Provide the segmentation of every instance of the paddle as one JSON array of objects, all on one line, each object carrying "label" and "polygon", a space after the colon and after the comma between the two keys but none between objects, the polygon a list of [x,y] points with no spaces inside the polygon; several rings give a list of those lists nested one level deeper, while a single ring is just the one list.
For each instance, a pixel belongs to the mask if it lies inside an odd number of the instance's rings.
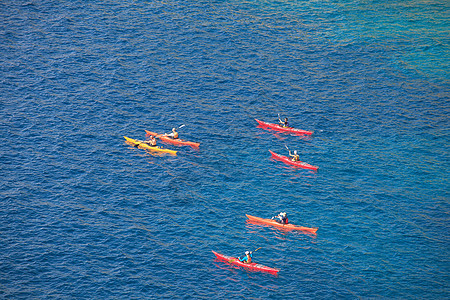
[{"label": "paddle", "polygon": [[[231,263],[236,260],[238,259],[235,258],[230,260],[229,259],[229,263]],[[257,251],[263,247],[260,247],[255,250],[250,253],[253,253]]]},{"label": "paddle", "polygon": [[260,247],[258,248],[251,253],[253,253],[257,251],[263,247]]}]

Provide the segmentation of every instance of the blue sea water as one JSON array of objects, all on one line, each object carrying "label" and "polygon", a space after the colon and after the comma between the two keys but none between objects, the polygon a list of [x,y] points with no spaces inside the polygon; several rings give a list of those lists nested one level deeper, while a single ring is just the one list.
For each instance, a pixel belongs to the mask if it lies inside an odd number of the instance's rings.
[{"label": "blue sea water", "polygon": [[[449,2],[434,0],[383,1],[175,1],[89,1],[19,0],[0,3],[0,146],[2,177],[0,187],[0,297],[4,299],[180,299],[241,298],[264,299],[450,299],[449,226]],[[153,154],[124,144],[123,135],[144,140],[146,129],[162,133],[181,125],[180,137],[201,143],[200,149],[163,145],[179,151],[177,156]],[[246,271],[215,260],[212,250],[235,257],[260,247],[253,260],[281,270],[277,276]],[[246,223],[245,214],[269,217],[285,210],[293,224],[319,228],[316,236]],[[258,128],[254,118],[275,123],[279,115],[289,118],[291,126],[315,132],[311,137],[276,133]],[[286,146],[298,150],[302,160],[320,167],[317,172],[292,168],[270,157],[269,149],[287,156]]]}]

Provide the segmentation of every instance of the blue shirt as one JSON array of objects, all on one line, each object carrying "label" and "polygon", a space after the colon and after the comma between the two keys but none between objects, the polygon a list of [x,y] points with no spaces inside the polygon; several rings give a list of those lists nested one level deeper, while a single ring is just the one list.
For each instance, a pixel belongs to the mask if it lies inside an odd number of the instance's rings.
[{"label": "blue shirt", "polygon": [[[246,261],[245,262],[248,260],[247,255],[246,254],[245,257],[241,258],[238,259],[242,262]],[[250,253],[250,258],[252,258],[252,253]]]}]

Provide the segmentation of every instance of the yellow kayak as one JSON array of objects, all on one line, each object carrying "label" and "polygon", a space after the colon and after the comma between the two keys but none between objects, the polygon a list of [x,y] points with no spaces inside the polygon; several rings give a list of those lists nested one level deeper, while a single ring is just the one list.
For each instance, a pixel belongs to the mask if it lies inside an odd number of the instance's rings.
[{"label": "yellow kayak", "polygon": [[158,147],[159,146],[151,146],[144,142],[139,140],[134,139],[124,136],[125,139],[127,143],[138,148],[147,150],[151,151],[155,151],[159,152],[168,153],[174,155],[176,155],[177,151]]}]

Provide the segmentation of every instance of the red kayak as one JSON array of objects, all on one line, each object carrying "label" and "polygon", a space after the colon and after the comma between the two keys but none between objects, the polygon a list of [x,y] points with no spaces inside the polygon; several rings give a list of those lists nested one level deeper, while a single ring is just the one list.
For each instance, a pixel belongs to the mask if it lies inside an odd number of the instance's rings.
[{"label": "red kayak", "polygon": [[294,128],[292,127],[285,127],[281,126],[278,124],[269,123],[261,121],[257,119],[255,119],[262,128],[266,129],[268,128],[273,129],[279,131],[285,132],[302,135],[309,135],[313,134],[313,132]]},{"label": "red kayak", "polygon": [[265,266],[260,264],[254,263],[247,264],[242,262],[237,258],[232,257],[220,254],[214,251],[211,251],[215,254],[216,258],[220,260],[236,266],[243,267],[248,269],[252,271],[266,272],[275,275],[279,272],[279,269],[277,269]]},{"label": "red kayak", "polygon": [[198,148],[200,144],[200,143],[193,142],[187,141],[180,139],[174,139],[171,137],[166,136],[163,134],[159,134],[145,130],[146,132],[146,136],[153,136],[160,139],[162,142],[169,143],[176,145],[181,145],[190,146],[194,148]]},{"label": "red kayak", "polygon": [[254,223],[265,224],[275,226],[281,228],[285,230],[297,230],[307,232],[314,234],[316,234],[317,229],[319,228],[312,228],[290,224],[282,224],[277,222],[277,221],[270,219],[266,219],[253,216],[245,214],[249,220],[247,220]]},{"label": "red kayak", "polygon": [[302,168],[307,169],[315,170],[316,171],[319,167],[311,165],[307,163],[300,161],[292,161],[292,159],[290,157],[284,156],[278,154],[273,152],[274,151],[269,150],[270,154],[271,153],[273,158],[284,162],[287,164],[293,165],[293,166]]}]

